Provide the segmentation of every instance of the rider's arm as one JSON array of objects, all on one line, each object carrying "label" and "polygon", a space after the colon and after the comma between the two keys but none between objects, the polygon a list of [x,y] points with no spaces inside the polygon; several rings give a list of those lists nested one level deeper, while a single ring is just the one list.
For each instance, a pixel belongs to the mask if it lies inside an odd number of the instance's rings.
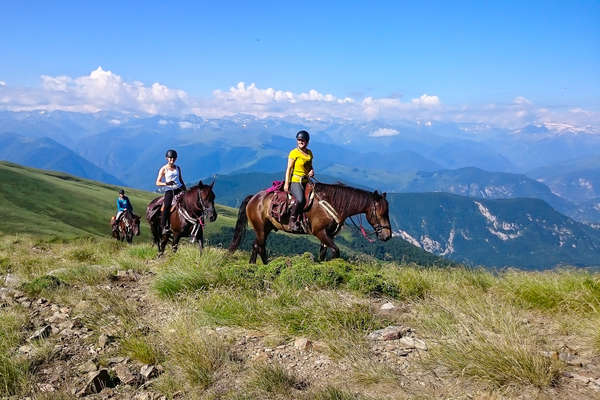
[{"label": "rider's arm", "polygon": [[291,174],[293,172],[293,168],[295,163],[295,159],[289,158],[288,160],[288,164],[286,169],[285,178],[284,191],[288,191],[289,189]]},{"label": "rider's arm", "polygon": [[184,181],[183,180],[181,170],[182,169],[178,166],[179,179],[182,186],[183,190],[187,190],[187,188]]},{"label": "rider's arm", "polygon": [[164,165],[159,171],[156,181],[156,186],[166,186],[166,183],[161,180],[165,177]]}]

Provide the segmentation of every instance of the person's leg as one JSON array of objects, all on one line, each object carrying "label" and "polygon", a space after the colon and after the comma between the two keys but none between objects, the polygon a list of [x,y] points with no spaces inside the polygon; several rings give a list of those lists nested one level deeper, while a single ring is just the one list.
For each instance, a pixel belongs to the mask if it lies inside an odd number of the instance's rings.
[{"label": "person's leg", "polygon": [[161,216],[161,226],[163,230],[167,228],[168,226],[168,220],[170,212],[171,204],[172,204],[173,196],[174,195],[172,190],[170,190],[165,193],[164,197],[163,204],[164,209]]},{"label": "person's leg", "polygon": [[123,213],[123,211],[118,211],[118,213],[117,213],[112,227],[113,231],[116,231],[118,227],[119,220],[121,216]]},{"label": "person's leg", "polygon": [[302,230],[301,226],[299,222],[299,218],[301,214],[304,207],[305,202],[304,195],[304,186],[300,183],[296,182],[292,182],[290,186],[290,190],[296,201],[292,206],[290,210],[290,228],[295,231],[300,231]]}]

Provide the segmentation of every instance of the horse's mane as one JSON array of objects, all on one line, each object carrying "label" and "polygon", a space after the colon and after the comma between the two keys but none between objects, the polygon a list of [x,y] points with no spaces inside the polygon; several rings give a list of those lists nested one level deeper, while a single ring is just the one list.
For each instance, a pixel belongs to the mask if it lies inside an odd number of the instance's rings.
[{"label": "horse's mane", "polygon": [[373,198],[373,193],[341,184],[333,184],[315,183],[315,191],[320,194],[324,195],[333,207],[333,208],[339,212],[349,209],[365,209]]}]

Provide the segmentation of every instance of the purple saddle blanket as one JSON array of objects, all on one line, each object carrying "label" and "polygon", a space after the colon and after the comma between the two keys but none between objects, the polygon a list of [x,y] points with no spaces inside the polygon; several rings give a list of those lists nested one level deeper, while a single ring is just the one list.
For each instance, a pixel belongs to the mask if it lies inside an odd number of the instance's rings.
[{"label": "purple saddle blanket", "polygon": [[272,182],[272,186],[266,189],[265,191],[268,193],[274,192],[283,191],[284,181],[281,181],[277,180]]}]

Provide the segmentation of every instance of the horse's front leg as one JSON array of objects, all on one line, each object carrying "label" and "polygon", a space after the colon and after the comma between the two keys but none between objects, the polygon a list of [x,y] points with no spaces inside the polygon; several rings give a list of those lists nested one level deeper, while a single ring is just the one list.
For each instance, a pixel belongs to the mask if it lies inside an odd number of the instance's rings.
[{"label": "horse's front leg", "polygon": [[194,239],[197,243],[200,251],[202,251],[203,247],[204,247],[203,228],[202,226],[199,226],[195,236]]},{"label": "horse's front leg", "polygon": [[182,232],[173,232],[173,236],[172,249],[173,253],[176,253],[178,249],[178,244],[182,236]]},{"label": "horse's front leg", "polygon": [[169,234],[164,235],[160,236],[160,240],[158,244],[158,247],[159,255],[162,255],[164,252],[166,245],[168,242],[169,238]]},{"label": "horse's front leg", "polygon": [[332,250],[332,259],[340,256],[339,248],[335,244],[332,237],[328,236],[326,229],[322,229],[315,233],[315,235],[321,242],[320,256],[319,259],[320,261],[324,261],[328,247]]}]

